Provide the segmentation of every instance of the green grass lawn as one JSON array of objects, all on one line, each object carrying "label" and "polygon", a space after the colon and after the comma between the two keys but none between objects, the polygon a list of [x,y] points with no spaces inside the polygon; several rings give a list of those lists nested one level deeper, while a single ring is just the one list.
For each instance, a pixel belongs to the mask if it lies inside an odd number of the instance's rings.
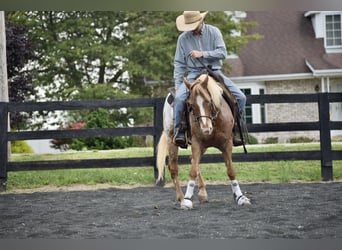
[{"label": "green grass lawn", "polygon": [[[9,191],[19,189],[28,189],[41,187],[49,185],[58,187],[76,184],[86,184],[90,185],[94,184],[105,183],[113,185],[154,185],[154,171],[152,166],[143,167],[88,169],[57,170],[39,171],[31,171],[9,172],[7,188]],[[320,161],[278,161],[276,162],[238,162],[234,163],[237,175],[237,179],[241,182],[273,182],[271,183],[302,181],[321,181],[321,172]],[[128,148],[122,150],[67,152],[56,154],[44,154],[40,155],[32,154],[24,154],[12,155],[10,161],[31,161],[54,160],[98,159],[111,158],[141,157],[153,155],[153,148]],[[255,145],[256,146],[248,145],[248,152],[304,151],[311,150],[319,150],[319,144],[315,143],[307,144],[290,144],[284,145],[278,144],[265,146]],[[215,163],[211,164],[201,164],[201,173],[208,183],[221,182],[225,182],[229,180],[226,174],[226,169],[223,163]],[[334,180],[342,180],[342,161],[333,161],[333,170]],[[179,174],[181,181],[187,181],[190,164],[179,166],[180,171]],[[342,144],[337,143],[333,145],[333,150],[342,150]],[[180,150],[180,155],[190,155],[190,150]],[[168,170],[166,173],[166,182],[171,184],[171,180]],[[234,148],[234,153],[244,152],[241,148]],[[207,153],[220,153],[215,149],[209,149]]]}]

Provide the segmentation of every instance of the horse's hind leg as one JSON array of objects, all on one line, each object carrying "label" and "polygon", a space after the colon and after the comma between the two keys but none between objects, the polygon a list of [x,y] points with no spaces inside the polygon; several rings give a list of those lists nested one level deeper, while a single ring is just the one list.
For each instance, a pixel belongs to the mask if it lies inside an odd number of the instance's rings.
[{"label": "horse's hind leg", "polygon": [[202,203],[208,202],[208,197],[206,189],[206,186],[203,179],[200,171],[199,170],[198,177],[198,188],[199,190],[198,194],[198,198],[201,204]]},{"label": "horse's hind leg", "polygon": [[[206,189],[206,185],[203,179],[200,169],[199,165],[198,164],[197,174],[198,182],[198,190],[199,188],[198,194],[198,198],[200,203],[203,203],[208,202],[208,197]],[[202,149],[202,152],[199,154],[202,156],[204,154],[205,150],[206,149]]]},{"label": "horse's hind leg", "polygon": [[174,184],[176,191],[176,197],[178,201],[182,201],[184,199],[184,195],[179,182],[178,175],[178,147],[176,146],[171,142],[170,141],[168,145],[169,149],[169,161],[168,166],[172,180]]}]

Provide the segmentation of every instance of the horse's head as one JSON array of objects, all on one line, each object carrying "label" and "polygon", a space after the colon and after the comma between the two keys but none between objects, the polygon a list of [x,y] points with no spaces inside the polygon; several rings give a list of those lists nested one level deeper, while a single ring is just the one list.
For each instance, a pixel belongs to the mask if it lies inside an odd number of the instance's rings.
[{"label": "horse's head", "polygon": [[187,87],[190,91],[190,95],[188,101],[191,108],[191,112],[194,114],[194,119],[198,124],[201,130],[204,135],[210,135],[213,130],[213,122],[217,116],[218,110],[220,106],[220,96],[223,94],[220,92],[220,88],[212,87],[217,85],[213,82],[214,80],[206,74],[201,74],[192,84],[184,77],[184,81]]}]

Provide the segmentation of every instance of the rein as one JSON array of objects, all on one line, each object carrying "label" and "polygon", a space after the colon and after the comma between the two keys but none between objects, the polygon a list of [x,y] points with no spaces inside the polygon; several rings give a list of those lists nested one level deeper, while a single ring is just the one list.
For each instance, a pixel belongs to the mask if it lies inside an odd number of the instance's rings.
[{"label": "rein", "polygon": [[[208,66],[204,64],[200,58],[196,58],[197,60],[207,71],[216,81],[224,85],[223,79],[222,79],[215,74]],[[241,138],[243,144],[244,152],[247,153],[247,151],[245,145],[245,140],[242,129],[241,121],[239,120],[239,116],[237,116],[237,122],[238,130],[240,134],[240,138]],[[235,105],[231,100],[224,97],[227,102],[229,105],[232,111],[233,113],[234,111],[234,105]],[[233,114],[234,116],[235,118],[235,114]]]}]

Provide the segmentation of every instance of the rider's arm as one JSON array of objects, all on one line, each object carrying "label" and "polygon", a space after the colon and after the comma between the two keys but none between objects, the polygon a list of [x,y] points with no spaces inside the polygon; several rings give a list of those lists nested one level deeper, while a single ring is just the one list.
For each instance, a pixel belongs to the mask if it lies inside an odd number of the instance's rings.
[{"label": "rider's arm", "polygon": [[184,50],[181,44],[180,39],[178,39],[177,44],[174,60],[174,77],[176,89],[183,83],[183,77],[187,67],[186,66],[186,62],[184,56]]},{"label": "rider's arm", "polygon": [[218,28],[213,26],[208,27],[207,25],[208,31],[209,32],[208,39],[203,42],[208,43],[207,46],[203,46],[206,48],[211,48],[206,50],[202,51],[204,60],[205,59],[218,59],[223,60],[221,59],[226,59],[227,55],[227,52],[225,44],[223,38],[222,34]]}]

